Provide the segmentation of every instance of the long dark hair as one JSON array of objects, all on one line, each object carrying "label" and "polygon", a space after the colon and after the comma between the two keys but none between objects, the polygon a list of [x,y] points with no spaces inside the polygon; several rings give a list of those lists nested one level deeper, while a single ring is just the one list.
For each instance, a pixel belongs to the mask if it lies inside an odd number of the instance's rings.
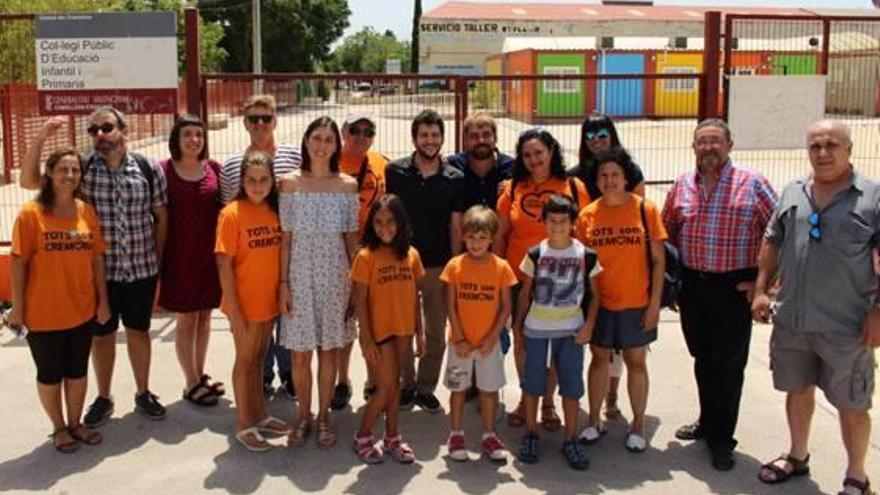
[{"label": "long dark hair", "polygon": [[512,174],[511,193],[515,188],[517,183],[530,177],[530,174],[524,164],[522,154],[525,143],[533,139],[537,139],[547,147],[551,154],[550,170],[551,176],[563,179],[566,177],[566,171],[560,146],[558,141],[554,138],[550,132],[542,128],[535,128],[524,131],[520,134],[516,145],[516,154],[512,170]]},{"label": "long dark hair", "polygon": [[601,129],[607,129],[609,133],[611,141],[611,147],[622,147],[616,129],[615,124],[609,116],[604,114],[593,114],[585,118],[581,126],[579,153],[579,163],[582,168],[590,162],[594,155],[590,150],[587,144],[586,132],[595,132]]},{"label": "long dark hair", "polygon": [[41,182],[36,201],[44,210],[49,211],[54,207],[55,201],[55,193],[53,187],[52,180],[50,176],[55,167],[61,159],[67,156],[72,156],[76,158],[79,164],[80,176],[80,181],[74,191],[74,197],[77,198],[81,197],[81,180],[84,164],[82,156],[74,149],[70,147],[64,147],[56,150],[49,155],[45,164],[45,170],[41,177]]},{"label": "long dark hair", "polygon": [[274,170],[274,163],[272,157],[265,152],[253,150],[246,153],[243,158],[240,166],[239,185],[239,190],[235,199],[247,199],[247,195],[244,188],[245,177],[247,170],[251,167],[266,167],[269,172],[271,180],[271,186],[270,191],[266,199],[271,209],[277,213],[278,211],[278,193]]},{"label": "long dark hair", "polygon": [[374,219],[378,211],[382,209],[388,209],[392,214],[397,225],[397,231],[390,245],[398,259],[405,259],[409,251],[411,234],[409,221],[405,206],[402,201],[397,195],[388,193],[382,196],[372,203],[367,218],[362,237],[361,244],[374,251],[384,244],[375,231],[373,224]]},{"label": "long dark hair", "polygon": [[205,159],[208,155],[208,151],[206,135],[206,128],[204,122],[197,116],[189,114],[182,114],[175,122],[170,132],[168,145],[169,151],[173,160],[179,160],[182,155],[180,142],[181,138],[180,134],[183,128],[189,126],[193,126],[201,128],[205,139],[203,148],[197,157],[200,161]]},{"label": "long dark hair", "polygon": [[322,116],[311,122],[304,133],[301,144],[302,158],[300,169],[306,172],[311,172],[311,161],[308,150],[307,142],[312,133],[317,129],[323,127],[329,127],[334,135],[336,142],[336,148],[330,159],[330,171],[334,173],[338,173],[342,142],[340,132],[338,126],[334,120],[328,116]]}]

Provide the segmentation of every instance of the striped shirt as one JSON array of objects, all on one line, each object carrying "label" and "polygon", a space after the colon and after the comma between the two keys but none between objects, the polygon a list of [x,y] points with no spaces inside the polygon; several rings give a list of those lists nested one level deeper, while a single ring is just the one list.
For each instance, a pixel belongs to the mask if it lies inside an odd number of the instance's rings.
[{"label": "striped shirt", "polygon": [[[220,172],[220,188],[221,200],[223,204],[227,204],[233,200],[238,194],[240,187],[240,167],[245,153],[241,152],[232,156],[224,162]],[[273,163],[274,169],[274,173],[276,180],[285,174],[299,169],[302,158],[300,148],[296,146],[288,144],[279,144],[276,149]]]},{"label": "striped shirt", "polygon": [[707,195],[703,188],[701,176],[696,169],[678,177],[667,196],[662,215],[670,240],[679,250],[683,266],[693,270],[720,273],[756,267],[762,237],[778,200],[777,196],[767,179],[756,171],[736,166],[731,159],[721,170],[719,181],[714,190]]},{"label": "striped shirt", "polygon": [[152,208],[168,204],[166,180],[160,167],[153,161],[148,159],[153,175],[153,194],[150,198],[150,184],[130,152],[119,167],[109,168],[101,156],[94,153],[81,182],[83,196],[95,209],[107,247],[104,256],[107,281],[132,282],[157,275],[158,263]]}]

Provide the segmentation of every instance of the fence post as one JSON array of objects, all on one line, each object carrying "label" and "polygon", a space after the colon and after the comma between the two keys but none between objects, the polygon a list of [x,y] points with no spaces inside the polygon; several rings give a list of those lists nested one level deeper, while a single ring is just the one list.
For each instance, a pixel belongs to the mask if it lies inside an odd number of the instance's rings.
[{"label": "fence post", "polygon": [[822,48],[819,71],[821,75],[827,75],[829,67],[830,47],[831,23],[831,19],[825,16],[822,20],[823,33]]},{"label": "fence post", "polygon": [[201,73],[200,50],[199,17],[198,9],[194,7],[188,7],[185,11],[185,22],[186,48],[185,52],[187,71],[186,81],[187,103],[187,113],[198,115],[201,111],[202,107],[201,100]]},{"label": "fence post", "polygon": [[467,81],[461,76],[455,76],[453,80],[455,87],[455,113],[454,117],[455,125],[455,149],[456,153],[461,151],[462,141],[462,124],[467,112],[467,104],[468,92]]},{"label": "fence post", "polygon": [[717,11],[710,11],[705,13],[704,22],[704,34],[703,77],[700,91],[699,118],[701,120],[718,116],[718,100],[720,92],[720,80],[721,68],[720,64],[721,42],[721,13]]},{"label": "fence post", "polygon": [[12,143],[13,138],[12,134],[11,123],[12,118],[10,101],[10,85],[6,84],[0,87],[0,114],[2,114],[2,141],[4,160],[4,183],[11,183],[11,174],[14,163],[14,153]]}]

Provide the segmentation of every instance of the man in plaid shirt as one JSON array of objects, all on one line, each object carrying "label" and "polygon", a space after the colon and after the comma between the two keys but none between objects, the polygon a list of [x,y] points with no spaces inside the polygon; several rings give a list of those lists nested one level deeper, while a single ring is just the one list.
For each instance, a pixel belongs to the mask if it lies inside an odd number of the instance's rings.
[{"label": "man in plaid shirt", "polygon": [[684,268],[682,293],[680,298],[681,322],[688,348],[695,361],[694,371],[699,392],[700,414],[698,422],[684,426],[676,432],[676,437],[685,440],[705,438],[710,448],[713,467],[720,470],[732,470],[734,463],[735,431],[752,327],[750,302],[754,292],[758,256],[763,234],[777,202],[777,196],[768,181],[760,173],[735,165],[729,154],[733,144],[728,126],[720,119],[708,119],[698,124],[694,133],[693,146],[696,158],[696,168],[679,176],[667,197],[663,212],[663,219],[671,241],[679,250]]},{"label": "man in plaid shirt", "polygon": [[[126,145],[127,123],[122,113],[111,107],[100,107],[91,114],[87,130],[93,142],[94,152],[87,160],[81,180],[81,190],[85,200],[94,206],[107,246],[105,254],[106,274],[111,310],[111,318],[103,326],[96,323],[92,348],[92,362],[97,379],[98,395],[84,418],[85,426],[92,428],[102,425],[112,414],[114,406],[110,391],[115,358],[116,333],[120,319],[125,328],[128,350],[137,388],[135,409],[152,419],[163,419],[166,411],[149,389],[149,373],[151,357],[150,324],[161,258],[167,233],[167,188],[162,170],[151,160],[129,152]],[[47,121],[34,140],[22,165],[21,186],[27,189],[37,189],[40,185],[39,157],[43,143],[59,130],[65,119],[54,118]]]}]

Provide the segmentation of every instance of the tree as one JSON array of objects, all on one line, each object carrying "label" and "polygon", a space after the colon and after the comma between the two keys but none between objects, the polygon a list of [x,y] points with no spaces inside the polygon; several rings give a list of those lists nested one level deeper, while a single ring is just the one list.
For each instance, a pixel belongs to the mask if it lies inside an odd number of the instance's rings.
[{"label": "tree", "polygon": [[401,60],[404,70],[408,69],[409,51],[409,43],[398,41],[392,32],[388,29],[384,34],[379,34],[369,27],[364,27],[361,31],[346,37],[342,44],[334,50],[324,68],[329,72],[368,73],[381,73],[385,71],[386,60],[396,58]]},{"label": "tree", "polygon": [[[263,64],[265,70],[279,72],[286,71],[313,72],[318,64],[327,60],[330,54],[330,45],[340,37],[347,26],[350,13],[346,0],[263,0],[261,4]],[[205,20],[223,25],[225,35],[220,46],[228,52],[229,56],[223,66],[224,71],[245,72],[252,70],[251,51],[251,2],[239,0],[200,0],[198,4]]]}]

